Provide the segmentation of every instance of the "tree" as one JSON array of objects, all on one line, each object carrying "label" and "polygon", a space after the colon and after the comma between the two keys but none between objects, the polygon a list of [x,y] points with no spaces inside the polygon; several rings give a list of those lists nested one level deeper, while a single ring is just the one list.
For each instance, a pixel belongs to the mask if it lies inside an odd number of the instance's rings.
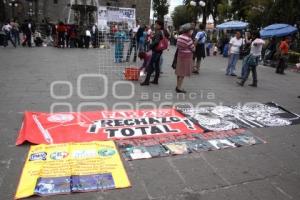
[{"label": "tree", "polygon": [[168,15],[169,9],[169,5],[167,0],[153,0],[153,5],[152,7],[154,12],[154,16],[156,16],[158,20],[162,21],[162,22],[164,21],[164,17],[167,13]]},{"label": "tree", "polygon": [[173,21],[173,26],[174,24],[175,29],[179,29],[180,26],[186,23],[190,23],[190,22],[194,21],[194,16],[195,16],[193,12],[195,11],[189,9],[189,8],[184,5],[180,5],[180,6],[175,7],[174,11],[171,16]]}]

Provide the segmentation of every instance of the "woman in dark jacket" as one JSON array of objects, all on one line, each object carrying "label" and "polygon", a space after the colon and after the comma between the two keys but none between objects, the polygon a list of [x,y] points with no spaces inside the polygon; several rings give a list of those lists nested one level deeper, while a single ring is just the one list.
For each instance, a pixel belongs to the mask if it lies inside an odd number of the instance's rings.
[{"label": "woman in dark jacket", "polygon": [[141,86],[149,85],[150,84],[150,78],[153,72],[155,71],[155,76],[153,81],[151,81],[152,84],[158,84],[158,82],[160,71],[160,59],[163,51],[157,51],[156,48],[159,43],[163,38],[164,34],[163,29],[164,31],[164,26],[162,22],[158,20],[155,23],[155,27],[156,31],[151,44],[150,43],[150,48],[152,51],[152,58],[150,62],[145,81],[141,83]]}]

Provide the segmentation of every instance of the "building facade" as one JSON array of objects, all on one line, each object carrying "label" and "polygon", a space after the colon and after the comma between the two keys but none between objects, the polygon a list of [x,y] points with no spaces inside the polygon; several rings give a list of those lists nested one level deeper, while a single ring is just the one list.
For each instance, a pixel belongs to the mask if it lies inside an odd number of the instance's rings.
[{"label": "building facade", "polygon": [[[136,18],[140,20],[142,23],[149,24],[149,19],[151,7],[151,0],[0,0],[0,22],[9,19],[16,18],[20,21],[31,18],[36,22],[39,23],[46,19],[49,21],[56,23],[56,22],[61,21],[68,23],[72,17],[72,8],[74,8],[74,4],[98,6],[106,6],[119,7],[136,8]],[[87,7],[83,8],[83,12],[87,12]]]}]

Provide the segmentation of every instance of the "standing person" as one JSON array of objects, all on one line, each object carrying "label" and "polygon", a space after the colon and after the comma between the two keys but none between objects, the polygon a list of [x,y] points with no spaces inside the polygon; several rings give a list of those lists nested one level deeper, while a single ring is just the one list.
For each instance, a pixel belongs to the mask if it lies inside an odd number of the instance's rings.
[{"label": "standing person", "polygon": [[139,38],[137,42],[138,42],[138,52],[145,52],[145,45],[147,37],[147,33],[146,28],[144,25],[141,29],[140,27],[141,31]]},{"label": "standing person", "polygon": [[178,48],[177,61],[176,66],[175,73],[177,76],[177,85],[175,91],[178,93],[186,93],[186,91],[182,89],[182,84],[185,76],[190,76],[192,72],[193,68],[193,52],[195,51],[195,47],[193,43],[192,37],[193,29],[192,31],[192,26],[190,24],[186,24],[181,27],[181,30],[182,34],[178,37],[177,42],[177,50]]},{"label": "standing person", "polygon": [[134,57],[133,62],[136,62],[137,54],[137,34],[139,27],[140,29],[139,21],[137,21],[137,25],[132,29],[131,29],[129,33],[130,39],[129,48],[127,53],[126,62],[129,62],[130,61],[130,57],[133,49],[134,49]]},{"label": "standing person", "polygon": [[72,25],[70,28],[70,48],[76,48],[78,47],[77,40],[77,34],[76,25]]},{"label": "standing person", "polygon": [[98,37],[98,31],[99,33],[97,25],[95,23],[92,27],[92,32],[91,30],[92,38],[92,44],[93,48],[95,48],[99,46]]},{"label": "standing person", "polygon": [[289,45],[291,41],[291,38],[289,37],[287,37],[283,40],[282,40],[280,44],[278,49],[279,53],[279,59],[278,64],[276,69],[276,73],[284,75],[285,74],[284,71],[286,67],[287,69],[288,53],[289,49]]},{"label": "standing person", "polygon": [[241,33],[237,31],[235,37],[232,38],[229,43],[229,51],[228,49],[229,54],[229,58],[228,65],[226,71],[226,75],[236,76],[235,72],[235,68],[240,55],[240,49],[243,43],[243,39],[241,37]]},{"label": "standing person", "polygon": [[85,48],[87,48],[88,49],[90,45],[91,35],[91,33],[88,27],[87,27],[85,31],[85,36],[84,40],[85,44]]},{"label": "standing person", "polygon": [[121,26],[119,26],[117,32],[116,32],[114,37],[115,39],[115,62],[117,63],[121,63],[123,60],[123,55],[124,45],[126,38],[126,34],[123,30]]},{"label": "standing person", "polygon": [[140,45],[144,45],[144,34],[145,28],[144,26],[140,26],[138,29],[138,30],[136,34],[136,38],[137,42],[136,40],[137,46],[137,52],[142,52],[144,48]]},{"label": "standing person", "polygon": [[200,24],[199,26],[199,30],[196,35],[195,38],[195,42],[196,50],[194,54],[194,61],[196,61],[196,65],[194,67],[193,73],[198,74],[199,74],[200,65],[201,63],[201,59],[204,59],[205,57],[205,44],[207,37],[207,35],[204,30],[205,28],[203,24]]},{"label": "standing person", "polygon": [[[146,79],[141,84],[141,86],[149,85],[150,83],[150,79],[151,76],[154,71],[155,71],[155,75],[154,79],[151,83],[156,84],[158,84],[158,81],[160,73],[160,58],[163,52],[163,49],[157,48],[158,47],[160,43],[164,38],[165,37],[163,32],[164,28],[164,25],[162,21],[156,20],[155,25],[155,29],[156,29],[150,48],[152,51],[152,56],[147,73]],[[163,48],[167,48],[168,44],[164,44],[165,47]]]},{"label": "standing person", "polygon": [[16,45],[15,43],[12,39],[11,35],[12,27],[9,22],[6,22],[4,26],[2,27],[2,31],[5,33],[6,37],[5,41],[6,40],[5,42],[4,40],[4,45],[5,47],[9,44],[8,43],[9,40],[16,49]]},{"label": "standing person", "polygon": [[245,71],[242,77],[242,78],[241,82],[237,82],[240,86],[244,86],[244,84],[248,78],[250,71],[252,72],[253,82],[248,86],[257,87],[257,73],[256,69],[259,61],[259,59],[261,56],[262,48],[265,43],[264,40],[260,39],[258,33],[254,33],[256,34],[253,34],[254,41],[251,44],[251,48],[250,53],[249,55],[245,57]]},{"label": "standing person", "polygon": [[12,29],[11,31],[12,35],[12,39],[13,39],[15,44],[18,45],[20,45],[20,26],[16,19],[14,19],[11,23]]},{"label": "standing person", "polygon": [[32,33],[34,33],[35,29],[34,25],[31,20],[25,20],[25,24],[24,22],[23,27],[22,29],[24,30],[22,30],[25,36],[25,40],[24,40],[22,45],[25,46],[27,42],[28,47],[31,47],[32,45]]},{"label": "standing person", "polygon": [[71,31],[70,33],[71,29],[71,25],[70,24],[66,24],[68,25],[65,25],[65,36],[66,44],[66,48],[69,48],[70,46],[70,37]]},{"label": "standing person", "polygon": [[47,40],[46,38],[47,45],[49,45],[53,42],[52,33],[52,25],[48,22],[46,22],[46,34]]},{"label": "standing person", "polygon": [[57,30],[58,40],[58,48],[62,48],[60,47],[64,48],[65,46],[65,38],[66,28],[63,22],[59,22],[59,23],[56,30]]}]

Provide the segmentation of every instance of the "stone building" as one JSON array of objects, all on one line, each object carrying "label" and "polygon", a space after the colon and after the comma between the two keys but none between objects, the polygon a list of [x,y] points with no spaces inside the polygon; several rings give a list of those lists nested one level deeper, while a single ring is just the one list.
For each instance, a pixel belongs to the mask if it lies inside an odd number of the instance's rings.
[{"label": "stone building", "polygon": [[0,0],[0,14],[0,21],[4,21],[6,19],[16,18],[20,21],[23,21],[25,19],[31,18],[38,23],[45,19],[48,19],[53,22],[56,22],[60,20],[67,23],[72,17],[72,8],[74,8],[74,4],[86,5],[90,5],[93,7],[83,7],[82,11],[88,13],[90,8],[100,6],[124,7],[136,9],[136,18],[142,21],[142,23],[148,24],[149,20],[151,5],[151,0]]}]

